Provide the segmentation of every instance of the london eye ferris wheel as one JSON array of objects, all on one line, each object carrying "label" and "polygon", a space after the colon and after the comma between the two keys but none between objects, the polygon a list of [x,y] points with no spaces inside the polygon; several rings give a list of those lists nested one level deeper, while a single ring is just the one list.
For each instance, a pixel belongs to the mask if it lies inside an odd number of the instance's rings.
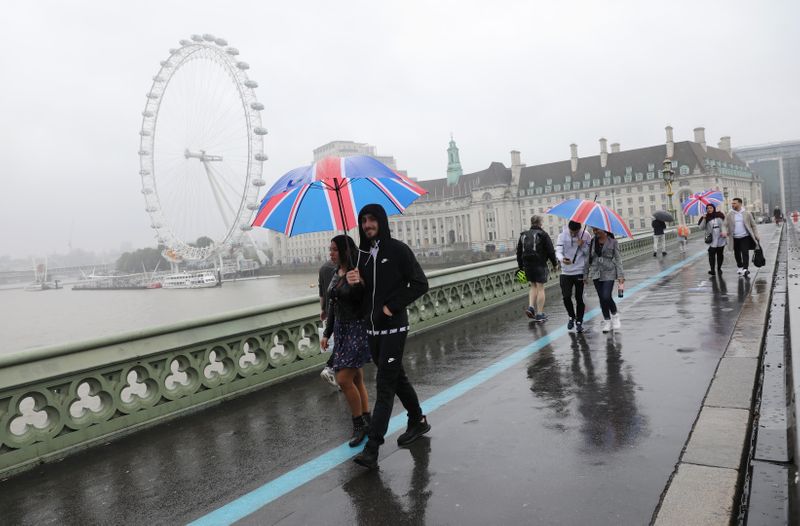
[{"label": "london eye ferris wheel", "polygon": [[233,255],[250,234],[252,217],[259,205],[259,189],[266,184],[262,176],[262,164],[267,158],[263,151],[263,136],[268,132],[262,127],[260,112],[265,108],[257,99],[254,89],[259,85],[247,76],[249,65],[238,58],[239,51],[224,40],[208,33],[180,41],[180,48],[171,49],[154,78],[146,100],[140,133],[140,172],[145,208],[165,257],[172,262],[200,260],[218,256]]}]

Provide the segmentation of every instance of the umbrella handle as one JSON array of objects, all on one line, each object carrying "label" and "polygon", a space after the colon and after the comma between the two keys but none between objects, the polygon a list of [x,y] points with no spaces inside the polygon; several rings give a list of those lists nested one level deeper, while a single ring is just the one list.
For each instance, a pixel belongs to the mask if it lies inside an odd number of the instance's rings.
[{"label": "umbrella handle", "polygon": [[[583,240],[583,235],[586,231],[587,226],[584,222],[584,226],[579,239]],[[574,262],[580,249],[580,245],[579,245],[575,252],[574,257],[573,255],[572,261]],[[593,201],[594,202],[596,202],[598,195],[599,194],[595,194]]]}]

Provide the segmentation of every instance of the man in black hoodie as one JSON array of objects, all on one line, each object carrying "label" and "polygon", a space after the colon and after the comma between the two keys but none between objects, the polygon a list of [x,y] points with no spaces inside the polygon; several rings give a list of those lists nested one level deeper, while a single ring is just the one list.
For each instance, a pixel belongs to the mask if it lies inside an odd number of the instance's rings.
[{"label": "man in black hoodie", "polygon": [[378,448],[383,444],[396,394],[408,413],[408,426],[406,431],[398,437],[398,445],[406,446],[430,430],[426,417],[422,412],[417,395],[407,377],[402,364],[403,351],[409,328],[406,307],[429,290],[427,279],[410,248],[402,242],[391,238],[387,216],[382,206],[375,204],[370,204],[363,207],[358,216],[360,240],[360,251],[358,268],[347,273],[348,283],[354,284],[360,282],[365,286],[365,314],[373,363],[377,366],[377,394],[367,442],[363,451],[354,458],[355,462],[370,469],[377,468]]}]

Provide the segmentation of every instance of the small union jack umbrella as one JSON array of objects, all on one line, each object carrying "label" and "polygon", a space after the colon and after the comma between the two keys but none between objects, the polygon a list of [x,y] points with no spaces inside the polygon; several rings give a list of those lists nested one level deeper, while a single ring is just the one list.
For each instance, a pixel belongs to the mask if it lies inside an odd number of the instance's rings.
[{"label": "small union jack umbrella", "polygon": [[382,205],[388,215],[400,214],[416,199],[428,191],[370,156],[337,157],[331,156],[320,160],[311,165],[295,169],[282,176],[267,193],[252,224],[280,232],[288,236],[314,232],[339,230],[346,231],[357,226],[357,213],[364,205],[373,203]]},{"label": "small union jack umbrella", "polygon": [[592,227],[601,229],[619,236],[632,238],[633,234],[625,222],[617,212],[597,202],[584,199],[569,199],[554,206],[547,211],[548,214],[553,215],[569,220],[578,222]]},{"label": "small union jack umbrella", "polygon": [[712,189],[690,195],[685,201],[682,202],[683,214],[687,216],[699,216],[707,214],[706,206],[711,204],[718,208],[722,205],[724,200],[722,192]]}]

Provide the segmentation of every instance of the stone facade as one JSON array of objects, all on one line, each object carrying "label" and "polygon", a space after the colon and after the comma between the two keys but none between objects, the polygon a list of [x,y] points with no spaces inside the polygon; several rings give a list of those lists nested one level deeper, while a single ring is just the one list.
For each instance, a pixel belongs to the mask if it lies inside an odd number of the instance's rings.
[{"label": "stone facade", "polygon": [[[731,150],[729,137],[723,137],[717,149],[706,144],[704,128],[695,128],[694,141],[673,142],[671,127],[667,127],[665,144],[630,150],[621,150],[619,143],[613,143],[609,152],[606,139],[600,139],[599,155],[579,158],[577,145],[571,145],[571,159],[529,167],[521,162],[521,153],[512,150],[510,168],[499,162],[493,162],[485,170],[455,176],[451,169],[450,178],[416,181],[430,192],[412,204],[403,215],[390,217],[391,234],[422,254],[436,254],[443,251],[460,250],[509,252],[515,250],[519,233],[530,225],[530,215],[543,215],[545,229],[554,237],[562,230],[565,220],[546,214],[546,210],[565,199],[574,198],[594,199],[616,210],[636,233],[650,232],[651,215],[654,210],[670,210],[662,173],[663,161],[668,157],[675,173],[673,208],[680,211],[680,201],[693,193],[712,188],[722,191],[726,199],[725,212],[732,197],[741,197],[749,210],[762,211],[761,182]],[[322,262],[326,256],[330,232],[274,240],[273,252],[285,262]],[[448,165],[452,165],[455,144],[451,141]]]}]

